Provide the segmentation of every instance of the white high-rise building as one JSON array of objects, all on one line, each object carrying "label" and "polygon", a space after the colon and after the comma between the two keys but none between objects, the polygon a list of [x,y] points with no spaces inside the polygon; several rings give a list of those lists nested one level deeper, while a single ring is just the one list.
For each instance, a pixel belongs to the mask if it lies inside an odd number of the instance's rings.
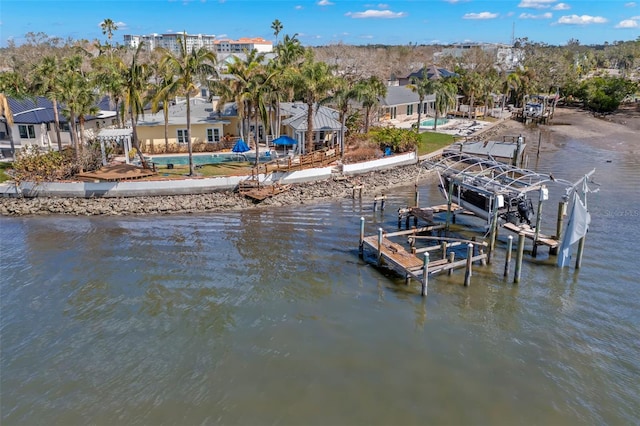
[{"label": "white high-rise building", "polygon": [[202,34],[192,35],[185,33],[172,33],[168,34],[132,35],[124,35],[124,44],[129,47],[136,48],[142,43],[144,43],[144,48],[152,50],[158,47],[164,48],[179,54],[179,39],[185,36],[187,52],[203,47],[208,49],[217,53],[242,53],[245,49],[249,51],[255,49],[260,52],[270,53],[273,48],[272,42],[259,37],[255,38],[240,38],[239,40],[223,39],[217,40],[215,35],[204,35]]}]

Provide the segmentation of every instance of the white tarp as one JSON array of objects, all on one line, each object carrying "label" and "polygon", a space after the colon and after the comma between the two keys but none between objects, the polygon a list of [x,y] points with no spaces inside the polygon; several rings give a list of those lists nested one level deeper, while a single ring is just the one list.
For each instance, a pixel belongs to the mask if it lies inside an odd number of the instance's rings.
[{"label": "white tarp", "polygon": [[568,222],[567,228],[563,239],[562,240],[557,262],[559,267],[563,267],[569,262],[571,250],[571,245],[577,242],[586,235],[588,228],[591,219],[586,207],[583,203],[578,194],[574,193],[572,207]]}]

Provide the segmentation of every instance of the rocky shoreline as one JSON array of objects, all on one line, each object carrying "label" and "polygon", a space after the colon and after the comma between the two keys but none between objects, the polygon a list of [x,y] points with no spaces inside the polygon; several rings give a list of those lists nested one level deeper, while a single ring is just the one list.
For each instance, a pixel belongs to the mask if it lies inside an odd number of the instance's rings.
[{"label": "rocky shoreline", "polygon": [[[340,180],[329,179],[322,181],[292,185],[291,189],[257,204],[233,191],[219,191],[206,194],[120,198],[24,198],[0,197],[0,216],[45,215],[145,215],[183,214],[211,211],[229,211],[264,207],[308,204],[328,199],[348,198],[352,196],[352,186],[363,184],[363,195],[373,197],[395,186],[410,185],[429,178],[430,172],[418,164],[376,171]],[[554,145],[565,139],[579,139],[584,143],[607,149],[621,149],[636,153],[640,146],[637,142],[637,133],[640,129],[640,104],[619,111],[606,120],[595,118],[587,112],[573,108],[556,108],[555,125],[527,127],[515,120],[504,120],[476,134],[474,138],[485,140],[493,140],[506,136],[524,135],[529,140],[538,140],[539,131],[549,132]],[[617,143],[613,147],[612,139]]]},{"label": "rocky shoreline", "polygon": [[325,199],[352,197],[354,185],[363,185],[363,195],[372,196],[379,195],[385,190],[394,186],[405,185],[428,178],[429,172],[418,164],[371,172],[341,180],[332,179],[292,185],[291,189],[258,203],[232,191],[220,191],[204,194],[165,196],[108,198],[70,198],[48,197],[26,198],[0,197],[0,216],[50,215],[68,215],[79,216],[102,215],[161,215],[177,213],[184,214],[211,211],[228,211],[262,207],[307,204]]}]

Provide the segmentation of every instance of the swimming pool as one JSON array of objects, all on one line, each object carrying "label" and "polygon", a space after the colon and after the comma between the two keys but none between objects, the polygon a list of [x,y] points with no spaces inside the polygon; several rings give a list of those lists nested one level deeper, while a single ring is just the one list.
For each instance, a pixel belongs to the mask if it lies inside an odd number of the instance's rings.
[{"label": "swimming pool", "polygon": [[[423,121],[422,121],[420,125],[422,127],[433,127],[434,123],[434,119],[428,119]],[[449,120],[445,118],[438,118],[437,123],[437,125],[442,125],[448,123]]]},{"label": "swimming pool", "polygon": [[[193,165],[217,164],[225,162],[251,161],[255,161],[255,154],[220,153],[209,153],[205,154],[193,154]],[[147,160],[161,166],[166,166],[167,164],[180,165],[187,165],[189,162],[189,157],[186,155],[164,156],[155,156],[147,157]],[[260,161],[268,161],[272,158],[265,153],[261,153],[260,157]]]}]

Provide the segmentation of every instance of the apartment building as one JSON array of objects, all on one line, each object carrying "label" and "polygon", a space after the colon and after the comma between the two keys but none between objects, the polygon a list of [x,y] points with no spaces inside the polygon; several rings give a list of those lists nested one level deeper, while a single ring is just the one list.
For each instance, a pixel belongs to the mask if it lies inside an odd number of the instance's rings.
[{"label": "apartment building", "polygon": [[179,33],[170,33],[168,34],[134,35],[124,35],[124,44],[129,47],[136,48],[142,43],[144,43],[144,48],[152,50],[158,47],[164,48],[179,54],[179,40],[184,37],[186,41],[186,48],[188,52],[203,47],[208,49],[217,53],[242,53],[245,49],[249,50],[255,49],[260,52],[271,52],[273,48],[272,42],[259,37],[253,38],[241,38],[238,40],[234,40],[226,38],[217,40],[215,35],[211,35]]}]

